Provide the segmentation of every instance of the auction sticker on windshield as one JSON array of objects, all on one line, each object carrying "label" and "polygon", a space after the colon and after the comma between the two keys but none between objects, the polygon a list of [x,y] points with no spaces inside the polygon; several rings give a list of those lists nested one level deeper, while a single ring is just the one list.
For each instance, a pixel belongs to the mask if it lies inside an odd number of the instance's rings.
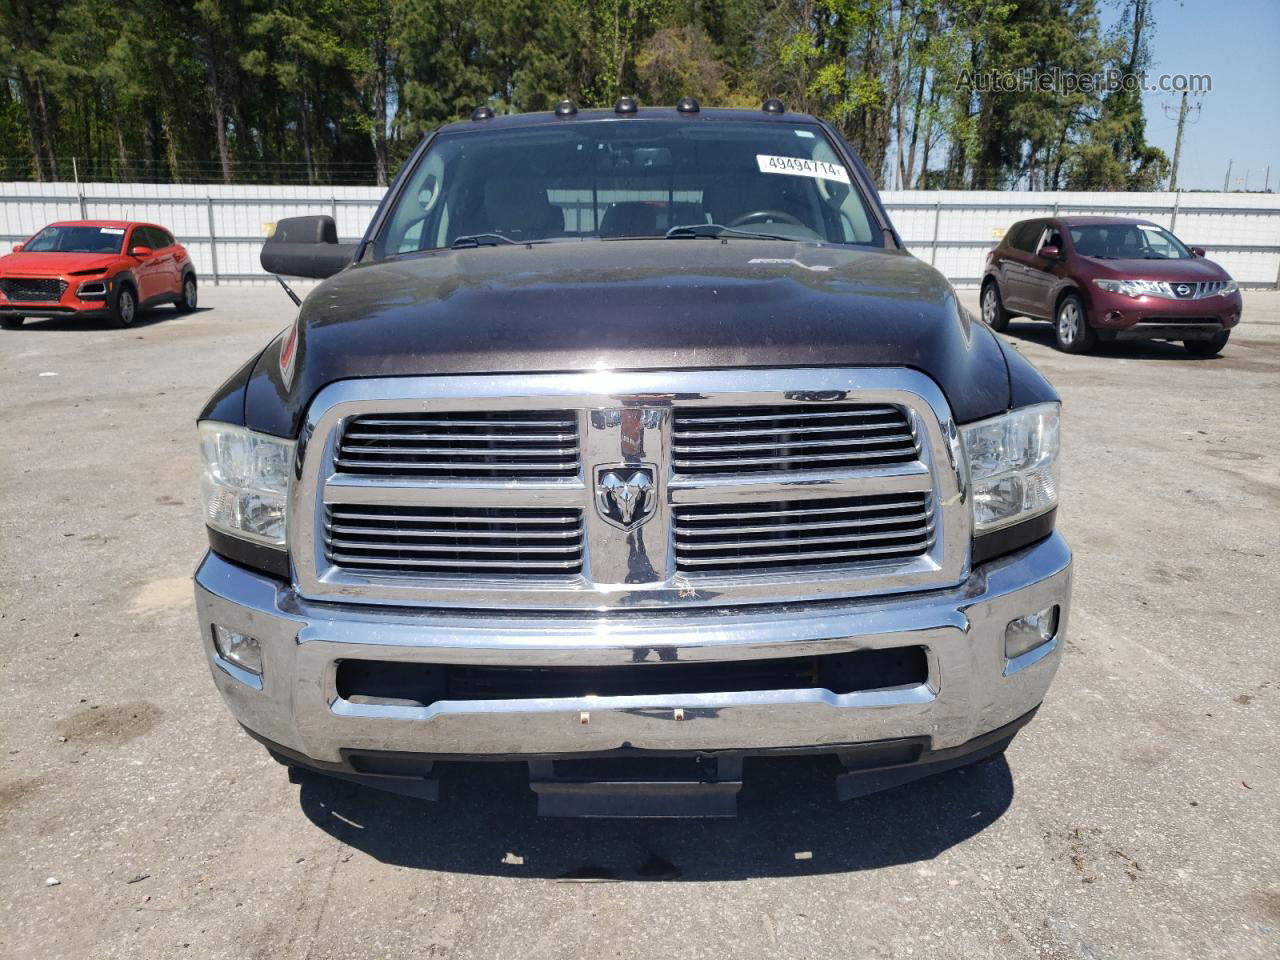
[{"label": "auction sticker on windshield", "polygon": [[764,173],[785,174],[834,180],[849,184],[850,180],[847,170],[843,166],[813,159],[766,155],[756,155],[760,172]]}]

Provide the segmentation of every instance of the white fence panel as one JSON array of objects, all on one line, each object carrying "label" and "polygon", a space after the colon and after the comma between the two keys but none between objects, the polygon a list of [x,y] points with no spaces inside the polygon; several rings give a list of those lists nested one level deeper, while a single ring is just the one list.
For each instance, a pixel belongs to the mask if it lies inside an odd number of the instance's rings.
[{"label": "white fence panel", "polygon": [[[1170,228],[1189,244],[1202,246],[1242,284],[1254,287],[1280,287],[1280,196],[1274,194],[945,191],[886,191],[882,196],[894,222],[912,252],[939,268],[956,286],[974,285],[981,276],[985,255],[1013,221],[1036,216],[1098,214],[1141,216]],[[382,188],[232,185],[22,183],[0,183],[0,245],[21,242],[50,221],[87,218],[146,220],[166,225],[189,249],[202,277],[215,282],[271,282],[257,262],[262,240],[276,221],[287,216],[328,213],[337,221],[340,240],[351,243],[361,237],[383,194]]]}]

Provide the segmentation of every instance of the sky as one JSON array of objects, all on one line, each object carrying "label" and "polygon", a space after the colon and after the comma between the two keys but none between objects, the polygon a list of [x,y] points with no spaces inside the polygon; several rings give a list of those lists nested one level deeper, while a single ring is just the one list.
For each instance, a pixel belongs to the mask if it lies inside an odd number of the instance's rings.
[{"label": "sky", "polygon": [[[1156,0],[1154,10],[1156,25],[1151,50],[1154,62],[1149,79],[1164,73],[1211,74],[1213,91],[1200,97],[1189,95],[1188,104],[1202,103],[1199,117],[1190,109],[1184,135],[1178,181],[1184,189],[1222,190],[1228,164],[1232,160],[1231,190],[1248,189],[1261,190],[1269,163],[1271,191],[1280,192],[1280,97],[1275,84],[1280,56],[1280,0]],[[1179,94],[1152,94],[1144,96],[1147,139],[1173,157]],[[1118,0],[1102,0],[1103,25],[1114,24],[1120,12]]]}]

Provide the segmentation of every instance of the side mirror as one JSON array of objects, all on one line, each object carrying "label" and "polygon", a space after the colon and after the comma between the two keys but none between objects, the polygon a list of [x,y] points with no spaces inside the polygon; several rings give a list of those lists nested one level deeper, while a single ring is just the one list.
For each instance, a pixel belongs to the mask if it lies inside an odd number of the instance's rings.
[{"label": "side mirror", "polygon": [[135,258],[141,259],[145,259],[152,256],[153,252],[152,248],[147,246],[137,245],[130,248],[130,255]]},{"label": "side mirror", "polygon": [[18,253],[23,250],[24,244],[18,243],[13,246],[12,251],[14,253]]},{"label": "side mirror", "polygon": [[1190,248],[1191,252],[1195,257],[1204,258],[1206,255],[1206,250],[1202,247],[1194,246]]},{"label": "side mirror", "polygon": [[1054,260],[1061,259],[1060,249],[1056,246],[1050,245],[1045,245],[1039,249],[1039,256],[1047,259]]},{"label": "side mirror", "polygon": [[272,274],[317,279],[325,279],[339,272],[349,264],[355,252],[356,244],[338,244],[336,224],[331,216],[317,215],[282,219],[276,223],[274,231],[264,244],[260,256],[260,262],[264,270]]}]

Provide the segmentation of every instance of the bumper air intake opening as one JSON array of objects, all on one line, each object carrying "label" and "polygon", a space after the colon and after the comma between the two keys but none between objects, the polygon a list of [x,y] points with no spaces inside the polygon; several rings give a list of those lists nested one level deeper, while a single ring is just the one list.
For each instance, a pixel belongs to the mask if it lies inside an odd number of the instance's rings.
[{"label": "bumper air intake opening", "polygon": [[668,695],[803,689],[823,689],[839,694],[922,684],[928,680],[928,662],[924,647],[914,646],[814,656],[741,661],[645,662],[614,666],[532,667],[415,663],[349,659],[338,663],[336,682],[338,696],[352,703],[427,707],[439,701],[518,700],[522,699]]}]

